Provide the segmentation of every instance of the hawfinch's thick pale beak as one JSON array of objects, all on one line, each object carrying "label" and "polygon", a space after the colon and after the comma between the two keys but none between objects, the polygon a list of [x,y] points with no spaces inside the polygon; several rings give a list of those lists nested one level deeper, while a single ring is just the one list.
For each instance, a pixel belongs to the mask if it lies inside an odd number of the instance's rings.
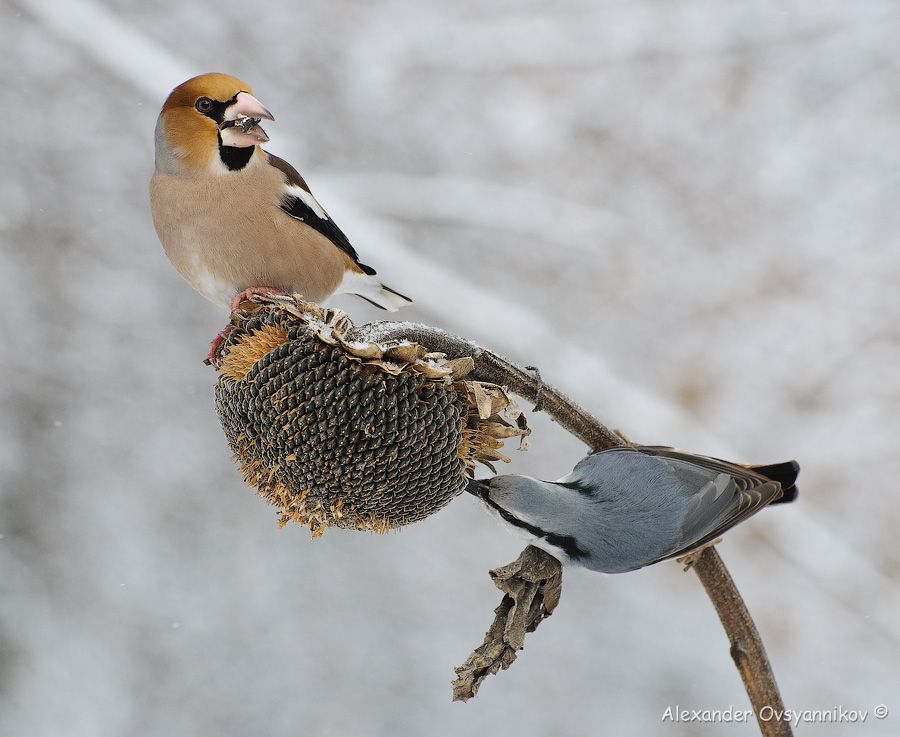
[{"label": "hawfinch's thick pale beak", "polygon": [[272,115],[257,99],[247,92],[240,92],[236,97],[235,102],[225,110],[225,119],[219,127],[222,144],[226,146],[239,147],[247,147],[269,141],[267,134],[259,125],[260,119],[275,120]]}]

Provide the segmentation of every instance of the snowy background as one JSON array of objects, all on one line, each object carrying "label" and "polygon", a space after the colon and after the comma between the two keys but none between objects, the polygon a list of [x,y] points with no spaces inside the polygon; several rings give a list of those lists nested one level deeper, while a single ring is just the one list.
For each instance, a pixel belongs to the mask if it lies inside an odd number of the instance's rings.
[{"label": "snowy background", "polygon": [[[0,402],[0,734],[16,737],[155,735],[753,735],[757,726],[663,723],[666,708],[744,709],[748,703],[716,617],[696,578],[672,562],[620,577],[568,571],[558,612],[532,636],[512,669],[488,680],[472,703],[450,703],[452,671],[481,640],[499,598],[486,571],[514,559],[521,548],[467,497],[402,532],[386,536],[334,531],[315,541],[299,527],[276,528],[276,513],[242,484],[212,408],[213,372],[200,361],[227,317],[192,291],[168,263],[152,229],[147,193],[157,112],[169,89],[199,72],[222,71],[242,77],[276,116],[268,149],[291,160],[382,280],[416,300],[403,317],[458,332],[543,371],[543,377],[637,441],[674,445],[746,462],[800,460],[800,503],[764,512],[728,535],[719,548],[761,629],[786,703],[792,709],[867,709],[865,725],[801,725],[798,734],[896,735],[900,729],[900,547],[897,543],[900,424],[900,13],[895,2],[563,1],[237,1],[7,0],[0,4],[3,140],[0,186]],[[512,470],[557,479],[581,457],[585,448],[537,414],[531,452],[514,454]],[[360,300],[340,299],[358,323],[383,317]],[[893,711],[883,722],[870,714],[881,703]]]}]

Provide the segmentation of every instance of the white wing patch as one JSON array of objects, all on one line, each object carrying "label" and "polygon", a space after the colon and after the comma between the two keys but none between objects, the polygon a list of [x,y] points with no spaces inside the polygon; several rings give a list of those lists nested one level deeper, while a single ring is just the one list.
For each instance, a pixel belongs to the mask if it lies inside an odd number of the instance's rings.
[{"label": "white wing patch", "polygon": [[301,187],[294,185],[287,185],[285,188],[286,193],[299,199],[311,209],[314,214],[323,220],[328,220],[329,217],[322,207],[312,195]]}]

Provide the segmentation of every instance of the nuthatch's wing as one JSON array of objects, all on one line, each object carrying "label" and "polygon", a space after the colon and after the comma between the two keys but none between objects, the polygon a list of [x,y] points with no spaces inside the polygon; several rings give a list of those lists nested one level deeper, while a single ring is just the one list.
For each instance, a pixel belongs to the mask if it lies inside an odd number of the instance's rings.
[{"label": "nuthatch's wing", "polygon": [[[636,448],[639,452],[656,457],[666,464],[674,478],[680,482],[678,487],[685,501],[685,512],[678,537],[672,541],[673,551],[660,559],[680,556],[713,540],[769,504],[782,498],[784,494],[783,483],[793,498],[797,491],[793,485],[800,467],[794,461],[752,468],[708,457],[687,453],[670,448],[645,446]],[[763,469],[772,475],[763,474]]]}]

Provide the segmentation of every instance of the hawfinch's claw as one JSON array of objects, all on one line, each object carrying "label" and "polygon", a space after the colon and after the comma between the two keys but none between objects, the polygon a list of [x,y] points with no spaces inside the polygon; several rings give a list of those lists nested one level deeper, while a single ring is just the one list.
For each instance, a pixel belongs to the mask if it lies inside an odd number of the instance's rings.
[{"label": "hawfinch's claw", "polygon": [[259,287],[252,287],[244,290],[235,296],[231,301],[230,308],[232,313],[240,315],[244,313],[242,303],[246,301],[254,304],[258,304],[258,297],[273,294],[277,295],[284,294],[283,290],[273,287],[261,286]]},{"label": "hawfinch's claw", "polygon": [[229,324],[211,341],[207,357],[204,361],[205,364],[218,368],[221,355],[221,351],[223,346],[234,326]]}]

